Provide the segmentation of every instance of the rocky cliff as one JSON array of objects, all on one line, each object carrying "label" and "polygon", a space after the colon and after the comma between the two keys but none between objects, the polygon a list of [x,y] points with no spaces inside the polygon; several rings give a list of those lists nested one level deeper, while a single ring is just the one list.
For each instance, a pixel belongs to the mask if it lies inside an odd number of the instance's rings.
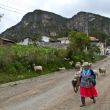
[{"label": "rocky cliff", "polygon": [[18,24],[8,29],[0,35],[5,38],[7,38],[13,40],[17,42],[27,37],[31,37],[36,36],[37,38],[37,35],[44,36],[42,35],[53,37],[63,37],[67,36],[67,33],[72,30],[75,30],[87,33],[90,35],[94,35],[100,39],[104,40],[102,39],[110,35],[110,19],[102,16],[90,13],[84,12],[80,12],[75,15],[71,18],[65,18],[61,16],[50,12],[40,10],[36,10],[32,12],[26,14]]}]

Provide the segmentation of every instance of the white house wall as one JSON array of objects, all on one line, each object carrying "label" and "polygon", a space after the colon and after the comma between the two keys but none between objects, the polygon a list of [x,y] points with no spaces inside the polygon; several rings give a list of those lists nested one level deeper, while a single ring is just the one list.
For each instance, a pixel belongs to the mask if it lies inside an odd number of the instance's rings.
[{"label": "white house wall", "polygon": [[50,38],[46,36],[42,36],[42,41],[45,42],[49,42]]},{"label": "white house wall", "polygon": [[22,41],[17,44],[23,45],[26,45],[33,44],[32,40],[28,38],[27,38]]}]

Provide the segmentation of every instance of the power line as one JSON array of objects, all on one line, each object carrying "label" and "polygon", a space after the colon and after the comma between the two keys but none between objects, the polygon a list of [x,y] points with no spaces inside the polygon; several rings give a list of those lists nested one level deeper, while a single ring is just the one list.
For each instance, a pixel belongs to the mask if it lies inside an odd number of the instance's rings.
[{"label": "power line", "polygon": [[25,12],[26,12],[26,11],[15,8],[2,4],[0,4],[2,6],[9,8],[20,11]]},{"label": "power line", "polygon": [[14,12],[20,14],[25,14],[14,10],[7,9],[5,8],[0,6],[0,8],[8,11]]}]

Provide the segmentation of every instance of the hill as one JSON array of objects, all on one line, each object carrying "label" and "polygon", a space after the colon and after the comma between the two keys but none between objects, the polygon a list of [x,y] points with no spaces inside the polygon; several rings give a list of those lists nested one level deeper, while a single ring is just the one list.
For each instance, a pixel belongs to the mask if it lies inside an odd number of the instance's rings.
[{"label": "hill", "polygon": [[102,16],[91,13],[84,12],[80,12],[75,15],[71,18],[65,18],[59,15],[55,14],[54,13],[41,10],[35,10],[35,11],[27,13],[17,25],[13,26],[2,33],[0,36],[18,42],[27,37],[39,36],[49,36],[54,38],[57,37],[63,37],[67,36],[68,32],[72,30],[76,30],[78,31],[87,33],[92,36],[95,36],[101,40],[104,41],[104,39],[110,35],[110,18],[109,18]]}]

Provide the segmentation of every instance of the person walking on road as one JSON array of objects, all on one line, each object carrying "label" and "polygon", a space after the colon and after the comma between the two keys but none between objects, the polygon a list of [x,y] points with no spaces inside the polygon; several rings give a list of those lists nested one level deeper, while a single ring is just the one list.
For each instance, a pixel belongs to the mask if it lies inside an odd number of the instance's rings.
[{"label": "person walking on road", "polygon": [[96,83],[96,76],[93,71],[90,67],[88,62],[84,62],[82,66],[83,68],[80,75],[80,89],[81,103],[83,103],[79,106],[82,107],[86,105],[85,103],[85,99],[86,97],[90,97],[93,101],[93,103],[96,103],[95,97],[99,96],[98,95],[97,91],[95,87]]}]

